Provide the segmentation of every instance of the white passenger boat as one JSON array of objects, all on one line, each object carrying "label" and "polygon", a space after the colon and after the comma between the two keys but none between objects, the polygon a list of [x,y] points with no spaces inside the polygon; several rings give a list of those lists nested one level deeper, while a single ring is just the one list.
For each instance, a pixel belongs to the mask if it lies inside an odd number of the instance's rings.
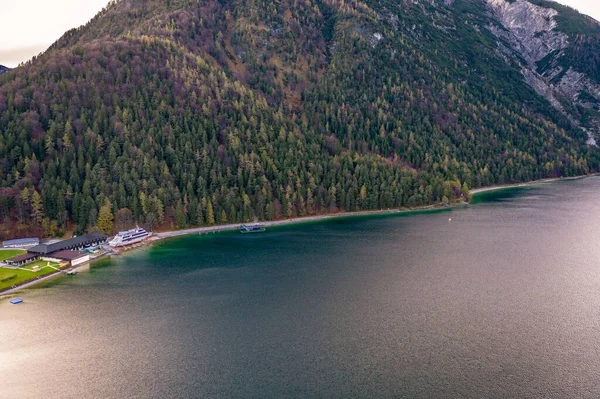
[{"label": "white passenger boat", "polygon": [[153,232],[147,232],[144,228],[137,227],[131,230],[119,232],[108,244],[112,247],[120,247],[134,244],[143,241],[151,236]]}]

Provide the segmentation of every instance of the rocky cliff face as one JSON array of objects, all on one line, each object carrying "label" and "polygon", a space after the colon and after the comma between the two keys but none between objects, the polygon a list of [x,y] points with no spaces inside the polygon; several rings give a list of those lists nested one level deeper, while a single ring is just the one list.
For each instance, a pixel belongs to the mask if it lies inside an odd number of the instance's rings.
[{"label": "rocky cliff face", "polygon": [[[574,38],[562,30],[557,21],[560,13],[548,3],[537,1],[518,0],[514,1],[500,0],[486,0],[496,22],[490,24],[489,29],[498,39],[499,49],[508,61],[519,65],[525,81],[552,104],[555,108],[588,133],[589,137],[589,144],[596,145],[596,138],[600,132],[600,84],[574,65],[570,65],[568,54]],[[581,16],[583,22],[587,24],[599,24],[590,18]],[[576,35],[578,39],[582,36]]]}]

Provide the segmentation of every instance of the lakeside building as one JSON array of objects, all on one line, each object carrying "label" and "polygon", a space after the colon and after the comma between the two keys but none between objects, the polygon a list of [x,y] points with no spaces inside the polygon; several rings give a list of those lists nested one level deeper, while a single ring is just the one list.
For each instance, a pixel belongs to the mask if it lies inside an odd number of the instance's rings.
[{"label": "lakeside building", "polygon": [[8,265],[18,267],[40,260],[59,263],[63,265],[67,263],[72,266],[75,266],[89,261],[90,257],[89,253],[83,251],[84,249],[100,245],[107,241],[107,236],[99,233],[92,233],[49,244],[38,244],[28,249],[26,254],[16,256],[5,261]]},{"label": "lakeside building", "polygon": [[76,266],[83,263],[90,261],[90,256],[87,252],[67,250],[62,250],[50,254],[43,257],[43,260],[60,263],[68,262],[72,266]]},{"label": "lakeside building", "polygon": [[36,261],[40,259],[39,255],[35,254],[25,253],[26,254],[19,255],[9,259],[5,260],[5,263],[13,267],[19,267]]},{"label": "lakeside building", "polygon": [[107,240],[107,236],[100,233],[91,233],[50,244],[40,244],[27,250],[30,253],[38,254],[41,256],[49,256],[53,253],[66,250],[81,251],[87,247],[99,245],[105,243]]},{"label": "lakeside building", "polygon": [[39,245],[40,241],[39,238],[22,238],[20,239],[16,239],[3,241],[2,246],[4,248],[23,248],[32,247],[38,245]]}]

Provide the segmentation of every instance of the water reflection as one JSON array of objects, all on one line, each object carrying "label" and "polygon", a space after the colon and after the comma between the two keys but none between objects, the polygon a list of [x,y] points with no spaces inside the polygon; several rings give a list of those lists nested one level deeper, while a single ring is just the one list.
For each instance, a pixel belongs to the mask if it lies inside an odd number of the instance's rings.
[{"label": "water reflection", "polygon": [[461,210],[408,217],[363,218],[274,229],[263,235],[250,236],[233,233],[186,237],[94,264],[90,271],[25,291],[23,307],[0,303],[0,370],[4,383],[1,395],[9,398],[200,397],[551,397],[569,398],[596,397],[600,392],[600,276],[598,239],[600,231],[600,178],[588,179],[485,194],[474,206]]}]

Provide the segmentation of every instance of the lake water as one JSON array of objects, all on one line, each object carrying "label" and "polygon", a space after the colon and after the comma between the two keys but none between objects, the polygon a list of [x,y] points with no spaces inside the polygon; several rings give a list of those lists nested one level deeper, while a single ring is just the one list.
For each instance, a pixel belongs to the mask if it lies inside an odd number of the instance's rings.
[{"label": "lake water", "polygon": [[235,232],[176,239],[93,264],[89,271],[22,292],[25,303],[17,306],[0,301],[0,398],[279,398],[288,397],[527,398],[599,398],[600,389],[600,177],[483,194],[477,204],[464,209],[403,217],[378,217],[346,219],[270,229],[266,234],[244,235]]}]

